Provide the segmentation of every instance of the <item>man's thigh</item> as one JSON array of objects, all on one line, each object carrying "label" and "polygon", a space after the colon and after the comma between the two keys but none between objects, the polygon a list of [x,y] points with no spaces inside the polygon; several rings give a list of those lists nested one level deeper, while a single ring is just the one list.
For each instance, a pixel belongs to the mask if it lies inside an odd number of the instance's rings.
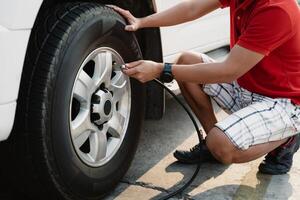
[{"label": "man's thigh", "polygon": [[239,148],[245,150],[254,145],[280,140],[298,134],[300,129],[298,116],[300,118],[300,108],[294,105],[287,99],[276,99],[266,98],[268,99],[260,102],[255,102],[233,113],[223,120],[217,123],[215,126],[222,130],[225,134],[235,146]]},{"label": "man's thigh", "polygon": [[[240,106],[237,100],[237,88],[238,90],[236,83],[217,83],[213,84],[204,84],[203,87],[203,91],[213,100],[225,111],[229,114],[238,110],[242,108]],[[205,54],[200,54],[204,63],[212,63],[216,61]]]},{"label": "man's thigh", "polygon": [[203,85],[203,91],[223,109],[226,113],[230,114],[237,111],[241,109],[240,102],[238,98],[238,96],[236,88],[235,83],[219,83],[215,84],[207,84]]}]

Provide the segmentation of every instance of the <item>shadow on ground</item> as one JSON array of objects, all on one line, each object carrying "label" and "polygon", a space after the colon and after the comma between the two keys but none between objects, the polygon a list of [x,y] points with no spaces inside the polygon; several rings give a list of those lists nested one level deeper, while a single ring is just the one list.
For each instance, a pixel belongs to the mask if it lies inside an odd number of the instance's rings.
[{"label": "shadow on ground", "polygon": [[[194,197],[191,197],[188,193],[192,191],[194,188],[201,187],[201,184],[208,180],[212,178],[215,178],[222,174],[229,166],[230,165],[215,164],[205,163],[200,166],[200,170],[197,176],[190,186],[186,189],[183,193],[176,196],[176,199],[194,199]],[[166,172],[179,172],[183,175],[183,179],[175,184],[173,187],[167,189],[170,193],[182,186],[191,178],[192,174],[196,168],[196,166],[195,166],[191,169],[187,170],[187,165],[182,164],[177,162],[175,162],[167,167]],[[162,193],[152,198],[152,200],[155,200],[167,195],[167,193]],[[209,173],[206,172],[209,171]]]},{"label": "shadow on ground", "polygon": [[[196,133],[195,129],[188,116],[180,106],[176,103],[174,99],[168,99],[166,103],[166,111],[162,120],[156,121],[146,121],[144,132],[141,138],[137,152],[131,167],[122,182],[129,185],[125,186],[123,185],[113,192],[113,196],[117,196],[127,189],[131,184],[135,184],[136,181],[161,161],[189,138]],[[170,191],[184,184],[191,176],[196,166],[190,165],[184,165],[175,162],[166,168],[166,172],[178,172],[183,175],[183,179],[171,188],[162,188],[162,190],[166,189]],[[195,183],[199,185],[206,180],[213,177],[219,176],[228,167],[217,164],[206,164],[202,167],[210,167],[210,173],[203,175],[200,170],[200,179],[197,179]],[[195,136],[194,144],[199,143]],[[183,99],[180,95],[180,99],[183,100]],[[215,170],[211,170],[212,167]]]}]

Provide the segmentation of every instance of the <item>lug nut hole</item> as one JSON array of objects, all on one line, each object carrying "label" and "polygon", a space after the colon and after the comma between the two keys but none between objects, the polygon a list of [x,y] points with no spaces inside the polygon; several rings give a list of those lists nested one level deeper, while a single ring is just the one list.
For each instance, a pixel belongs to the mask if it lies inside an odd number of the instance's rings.
[{"label": "lug nut hole", "polygon": [[103,83],[100,85],[100,89],[104,91],[106,90],[105,83]]},{"label": "lug nut hole", "polygon": [[100,120],[101,117],[100,116],[98,113],[92,113],[91,116],[91,121],[94,122]]},{"label": "lug nut hole", "polygon": [[101,100],[101,97],[97,95],[93,95],[92,98],[92,103],[97,104],[99,104]]},{"label": "lug nut hole", "polygon": [[98,124],[98,128],[100,131],[103,130],[103,124],[99,125]]},{"label": "lug nut hole", "polygon": [[117,102],[116,105],[116,111],[119,111],[119,102]]}]

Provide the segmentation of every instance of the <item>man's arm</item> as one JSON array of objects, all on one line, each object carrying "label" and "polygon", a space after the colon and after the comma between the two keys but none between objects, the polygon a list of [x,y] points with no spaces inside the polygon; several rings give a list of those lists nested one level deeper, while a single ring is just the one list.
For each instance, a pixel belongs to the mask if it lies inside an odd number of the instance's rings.
[{"label": "man's arm", "polygon": [[[176,80],[187,82],[192,82],[201,84],[210,83],[214,83],[231,82],[237,79],[247,72],[263,59],[264,55],[247,49],[237,45],[230,52],[228,57],[225,61],[218,63],[200,63],[192,65],[173,65],[172,72]],[[159,77],[163,69],[163,64],[150,61],[141,60],[126,64],[127,69],[123,72],[132,77],[137,79],[142,82],[146,82]]]},{"label": "man's arm", "polygon": [[259,62],[263,59],[264,55],[247,49],[237,45],[230,51],[229,55],[225,61],[218,63],[202,63],[191,65],[174,65],[172,71],[176,80],[189,82],[204,83],[212,83],[231,82],[236,80],[247,72]]},{"label": "man's arm", "polygon": [[175,25],[194,20],[220,7],[221,7],[221,3],[217,0],[186,0],[164,11],[150,15],[146,17],[142,18],[137,18],[133,16],[130,12],[121,8],[114,6],[110,6],[126,18],[129,24],[124,28],[128,31],[135,31],[141,28],[152,27],[157,27],[170,26]]},{"label": "man's arm", "polygon": [[144,27],[157,27],[170,26],[175,25],[194,20],[205,15],[218,8],[221,6],[219,0],[187,0],[180,3],[164,11],[157,13],[154,14],[141,19],[141,26]]}]

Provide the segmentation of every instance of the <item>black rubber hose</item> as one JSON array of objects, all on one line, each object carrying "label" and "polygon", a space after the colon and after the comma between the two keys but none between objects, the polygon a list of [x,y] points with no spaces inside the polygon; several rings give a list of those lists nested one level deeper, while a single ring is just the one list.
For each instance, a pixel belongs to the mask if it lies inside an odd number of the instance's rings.
[{"label": "black rubber hose", "polygon": [[[187,113],[191,120],[192,121],[197,133],[200,145],[200,151],[202,150],[201,147],[202,148],[204,141],[200,130],[196,121],[194,117],[190,111],[187,107],[171,90],[160,81],[156,79],[154,79],[154,83],[155,82],[167,91],[183,108]],[[199,163],[198,162],[197,167],[192,177],[181,187],[172,192],[167,195],[160,198],[157,200],[166,200],[178,194],[181,194],[185,189],[189,187],[189,186],[194,180],[198,174],[201,166],[201,163]]]}]

